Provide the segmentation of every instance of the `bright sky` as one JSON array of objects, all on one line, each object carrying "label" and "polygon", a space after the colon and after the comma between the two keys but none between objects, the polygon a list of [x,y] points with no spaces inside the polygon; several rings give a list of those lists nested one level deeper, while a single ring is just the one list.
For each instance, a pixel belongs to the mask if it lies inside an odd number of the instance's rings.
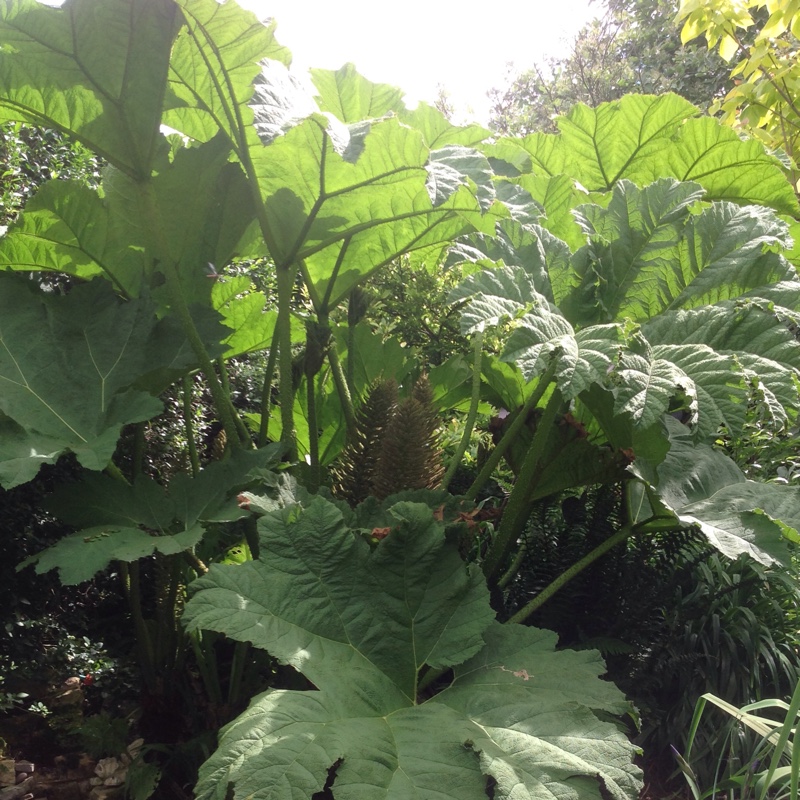
[{"label": "bright sky", "polygon": [[274,16],[278,22],[277,39],[293,52],[293,70],[313,67],[337,69],[350,60],[369,80],[392,84],[407,91],[407,102],[434,101],[439,83],[447,89],[459,115],[466,114],[486,123],[488,114],[487,89],[503,85],[509,61],[520,71],[549,55],[563,55],[580,27],[603,11],[597,0],[469,0],[398,0],[391,3],[369,0],[238,0],[239,4],[256,12],[259,17]]}]

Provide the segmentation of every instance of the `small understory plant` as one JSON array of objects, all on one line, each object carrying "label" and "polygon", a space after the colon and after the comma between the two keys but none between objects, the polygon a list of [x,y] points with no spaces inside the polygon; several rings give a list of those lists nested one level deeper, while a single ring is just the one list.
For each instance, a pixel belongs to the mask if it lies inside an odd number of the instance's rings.
[{"label": "small understory plant", "polygon": [[[797,799],[800,785],[800,745],[794,732],[800,707],[800,688],[795,688],[789,702],[778,699],[766,699],[740,707],[734,705],[709,692],[699,698],[690,729],[685,756],[675,754],[695,800],[723,795],[730,797],[763,799],[769,797]],[[692,748],[700,721],[709,703],[731,717],[730,735],[731,741],[730,753],[720,752],[714,781],[708,786],[700,783],[692,767]],[[753,734],[749,739],[749,747],[742,758],[742,745],[734,746],[732,739],[743,731]]]}]

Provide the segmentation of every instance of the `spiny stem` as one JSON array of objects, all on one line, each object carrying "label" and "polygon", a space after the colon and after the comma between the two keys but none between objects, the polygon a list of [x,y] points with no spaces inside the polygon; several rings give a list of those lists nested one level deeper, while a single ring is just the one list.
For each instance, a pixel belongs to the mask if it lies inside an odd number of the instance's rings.
[{"label": "spiny stem", "polygon": [[129,601],[129,605],[136,632],[137,647],[144,680],[149,689],[155,687],[155,667],[153,645],[142,611],[141,595],[138,562],[134,561],[130,565],[126,562],[120,562],[120,571]]},{"label": "spiny stem", "polygon": [[235,645],[231,668],[228,690],[228,705],[236,705],[240,699],[240,695],[243,675],[250,649],[250,643],[246,641],[238,641]]},{"label": "spiny stem", "polygon": [[278,352],[278,336],[279,328],[276,326],[271,343],[262,387],[261,404],[261,417],[258,436],[258,447],[262,447],[266,445],[268,441],[268,436],[270,416],[271,398],[272,385]]},{"label": "spiny stem", "polygon": [[498,587],[504,590],[516,575],[525,557],[527,550],[527,542],[524,538],[520,543],[518,550],[511,564],[506,572],[501,577],[498,582]]},{"label": "spiny stem", "polygon": [[506,432],[492,451],[483,467],[466,494],[468,500],[474,500],[480,490],[487,482],[512,443],[517,440],[517,436],[522,428],[526,423],[529,412],[535,407],[544,394],[551,381],[554,370],[552,365],[540,378],[536,387],[519,410]]},{"label": "spiny stem", "polygon": [[495,579],[507,556],[523,529],[531,503],[531,489],[541,471],[541,461],[546,449],[547,443],[554,429],[556,417],[563,404],[563,400],[559,390],[555,388],[536,427],[536,431],[512,491],[496,536],[489,549],[483,565],[484,573],[490,582]]},{"label": "spiny stem", "polygon": [[475,335],[473,373],[471,402],[461,439],[441,484],[441,488],[446,490],[460,464],[469,443],[477,417],[480,400],[482,351],[484,332],[481,330]]},{"label": "spiny stem", "polygon": [[208,573],[208,568],[204,562],[191,550],[184,550],[182,553],[185,560],[195,571],[198,575],[202,575]]},{"label": "spiny stem", "polygon": [[190,639],[199,671],[209,697],[214,702],[221,705],[223,700],[217,669],[216,658],[209,656],[209,649],[203,640],[203,633],[198,630],[194,630],[189,633]]},{"label": "spiny stem", "polygon": [[330,364],[334,381],[344,413],[347,432],[347,442],[353,441],[357,430],[356,417],[352,399],[343,370],[333,343],[328,350],[328,360]]},{"label": "spiny stem", "polygon": [[231,403],[231,407],[234,411],[233,418],[237,428],[240,443],[248,447],[252,446],[252,440],[249,432],[244,422],[233,406],[231,389],[229,376],[226,363],[224,358],[220,356],[216,362],[221,384]]},{"label": "spiny stem", "polygon": [[109,461],[107,465],[105,470],[107,474],[113,478],[122,482],[130,486],[130,483],[124,475],[120,469],[113,461]]},{"label": "spiny stem", "polygon": [[315,376],[307,372],[306,376],[307,400],[307,416],[308,422],[309,444],[310,477],[307,487],[310,492],[315,494],[318,490],[320,480],[319,471],[319,439],[316,406],[316,395]]},{"label": "spiny stem", "polygon": [[193,425],[192,410],[193,381],[192,376],[188,375],[183,378],[182,394],[183,396],[183,410],[184,424],[187,441],[190,463],[193,477],[197,477],[200,471],[200,466]]},{"label": "spiny stem", "polygon": [[282,427],[281,440],[286,452],[286,456],[291,462],[297,459],[297,447],[293,408],[294,396],[292,372],[291,331],[291,308],[294,279],[294,270],[284,267],[277,267],[278,306],[277,332],[279,352],[279,396]]}]

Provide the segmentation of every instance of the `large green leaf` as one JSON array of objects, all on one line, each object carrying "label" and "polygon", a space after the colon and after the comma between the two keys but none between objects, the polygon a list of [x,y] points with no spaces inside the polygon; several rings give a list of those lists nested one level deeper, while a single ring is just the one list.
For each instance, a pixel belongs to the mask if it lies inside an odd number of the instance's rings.
[{"label": "large green leaf", "polygon": [[[447,265],[455,265],[461,262],[471,262],[482,267],[498,265],[522,268],[527,275],[531,288],[552,302],[559,302],[574,279],[570,262],[571,254],[568,246],[544,228],[535,224],[522,224],[516,220],[503,220],[498,223],[494,236],[478,235],[463,237],[450,251]],[[457,289],[450,296],[451,301],[462,299]]]},{"label": "large green leaf", "polygon": [[[487,776],[493,777],[495,798],[551,798],[569,793],[581,797],[636,797],[639,771],[630,764],[634,750],[612,724],[600,721],[593,711],[625,714],[629,707],[613,686],[598,679],[604,668],[596,652],[555,652],[555,634],[493,622],[486,589],[478,574],[466,568],[429,507],[411,503],[395,504],[391,530],[374,551],[345,527],[339,510],[317,497],[305,508],[288,508],[260,519],[263,558],[237,567],[215,567],[196,584],[184,616],[190,628],[220,630],[235,639],[250,641],[303,672],[315,684],[314,692],[270,691],[254,700],[249,709],[223,731],[219,749],[201,769],[198,798],[224,798],[232,783],[235,798],[310,798],[332,775],[334,798],[394,798],[433,796],[463,800],[486,797]],[[456,668],[451,686],[423,702],[417,695],[418,678],[424,666]]]},{"label": "large green leaf", "polygon": [[689,415],[688,420],[699,436],[707,439],[714,436],[723,424],[732,432],[740,431],[744,423],[748,392],[744,374],[735,358],[729,355],[718,353],[704,345],[664,345],[653,347],[641,337],[621,357],[611,377],[615,396],[615,410],[630,417],[639,428],[653,426],[666,412],[673,410],[673,400]]},{"label": "large green leaf", "polygon": [[314,69],[310,70],[312,80],[319,93],[315,98],[320,111],[331,113],[343,123],[348,124],[381,117],[390,112],[401,112],[405,107],[402,101],[403,91],[390,85],[373,83],[359,74],[353,64],[348,63],[336,71],[330,70]]},{"label": "large green leaf", "polygon": [[101,193],[72,182],[50,181],[41,188],[0,242],[0,266],[21,271],[42,270],[57,271],[83,278],[104,275],[126,296],[135,297],[152,282],[154,266],[145,253],[156,251],[154,236],[166,244],[162,255],[179,273],[186,302],[207,302],[213,284],[207,278],[208,265],[228,263],[253,215],[252,199],[241,169],[229,161],[229,148],[225,139],[219,138],[198,147],[179,149],[171,163],[163,165],[152,181],[151,189],[157,225],[142,212],[142,185],[116,170],[106,169]]},{"label": "large green leaf", "polygon": [[[162,391],[163,374],[179,375],[195,362],[184,336],[171,318],[157,320],[154,305],[147,300],[119,301],[106,281],[92,281],[88,285],[74,287],[66,297],[44,293],[32,282],[8,273],[0,275],[0,411],[9,419],[3,423],[7,434],[0,444],[0,465],[9,460],[8,470],[0,466],[0,476],[7,487],[33,478],[42,462],[52,463],[61,451],[73,451],[84,466],[96,470],[104,469],[113,454],[122,425],[149,419],[162,411],[161,402],[149,393],[133,387],[135,383]],[[26,446],[30,456],[26,464],[20,460]]]},{"label": "large green leaf", "polygon": [[126,296],[138,296],[146,269],[140,240],[132,236],[130,227],[117,218],[99,194],[88,187],[72,181],[53,180],[44,184],[27,204],[24,211],[0,240],[0,268],[21,271],[54,271],[86,279],[99,274],[106,277]]},{"label": "large green leaf", "polygon": [[236,520],[248,514],[238,506],[235,494],[248,480],[277,464],[280,451],[276,444],[258,451],[237,451],[226,461],[212,463],[195,477],[178,473],[166,489],[151,479],[141,476],[131,485],[102,474],[89,475],[80,482],[59,489],[47,504],[62,520],[83,529],[22,562],[20,568],[34,564],[39,575],[57,567],[61,582],[68,585],[88,580],[114,560],[133,561],[158,551],[166,555],[176,554],[197,544],[204,534],[204,523]]},{"label": "large green leaf", "polygon": [[426,103],[420,102],[414,110],[400,109],[399,116],[407,124],[421,132],[427,146],[432,149],[436,149],[449,145],[460,145],[468,147],[475,147],[491,135],[491,131],[475,124],[460,126],[455,125],[448,120],[440,110]]},{"label": "large green leaf", "polygon": [[[764,400],[778,423],[786,422],[785,408],[798,402],[796,375],[800,374],[800,346],[791,330],[799,323],[795,311],[800,294],[796,272],[779,251],[789,243],[786,225],[767,209],[716,202],[703,209],[693,206],[703,195],[699,186],[663,179],[641,189],[624,179],[615,185],[608,206],[582,205],[576,215],[590,242],[572,256],[563,242],[536,226],[522,226],[508,219],[499,224],[497,240],[473,236],[453,250],[453,257],[469,260],[485,268],[468,276],[450,295],[451,302],[466,301],[462,307],[462,330],[467,334],[488,326],[504,326],[506,340],[502,358],[514,362],[529,381],[553,362],[557,381],[566,398],[575,398],[595,383],[614,391],[614,413],[626,416],[639,432],[655,429],[664,412],[684,409],[698,437],[714,437],[722,425],[734,434],[742,429],[749,399]],[[632,336],[631,320],[642,320],[641,336]]]},{"label": "large green leaf", "polygon": [[[576,265],[583,276],[582,286],[566,301],[572,316],[582,314],[581,321],[622,319],[647,320],[667,310],[696,307],[739,297],[758,288],[796,278],[795,270],[778,251],[790,243],[786,226],[769,210],[751,206],[743,208],[730,203],[715,203],[698,215],[689,214],[689,206],[704,195],[696,184],[680,184],[666,178],[641,189],[624,180],[615,186],[607,209],[596,205],[580,206],[575,215],[589,239],[589,246],[576,257]],[[595,307],[596,316],[592,318],[590,308]]]},{"label": "large green leaf", "polygon": [[169,74],[171,93],[164,121],[197,141],[209,141],[221,131],[228,137],[240,154],[247,148],[246,130],[253,123],[253,113],[247,104],[253,96],[255,81],[261,70],[259,63],[262,59],[273,59],[288,65],[290,58],[288,51],[277,43],[274,37],[275,23],[267,24],[260,22],[252,12],[246,11],[233,2],[219,3],[214,0],[180,0],[185,25],[176,40],[172,55]]},{"label": "large green leaf", "polygon": [[515,179],[518,185],[527,191],[533,199],[544,211],[539,223],[554,235],[563,241],[574,251],[585,243],[584,236],[574,217],[573,210],[590,200],[603,206],[603,195],[596,193],[590,193],[578,182],[568,174],[561,174],[553,176],[526,174]]},{"label": "large green leaf", "polygon": [[138,179],[147,178],[165,141],[159,129],[172,43],[183,18],[173,0],[68,0],[58,9],[30,0],[0,4],[0,83],[3,87],[0,118],[20,120],[70,132],[121,170]]},{"label": "large green leaf", "polygon": [[560,313],[558,309],[536,290],[538,281],[520,266],[484,270],[469,277],[448,295],[451,303],[467,299],[461,314],[461,329],[466,334],[505,323],[511,328],[501,358],[516,365],[527,380],[538,377],[553,360],[555,369],[554,375],[566,399],[573,399],[593,383],[604,381],[620,353],[623,336],[621,327],[613,324],[592,326],[576,333],[572,326]]},{"label": "large green leaf", "polygon": [[732,559],[744,553],[767,565],[777,562],[790,564],[789,541],[800,542],[800,488],[748,481],[735,464],[721,452],[707,445],[697,445],[688,429],[675,420],[666,418],[671,447],[664,461],[656,468],[645,459],[637,459],[630,470],[649,486],[655,497],[640,484],[631,485],[631,508],[638,509],[633,522],[642,522],[655,512],[673,514],[679,524],[698,527],[712,545]]},{"label": "large green leaf", "polygon": [[[251,290],[251,280],[246,276],[236,276],[215,280],[212,289],[212,304],[219,312],[225,325],[232,330],[224,340],[226,358],[267,349],[272,346],[277,318],[277,310],[267,307],[267,299],[263,293]],[[304,331],[302,325],[298,322],[293,327],[293,340],[300,341]]]},{"label": "large green leaf", "polygon": [[496,214],[508,215],[496,201],[485,158],[472,151],[457,147],[431,154],[420,133],[392,118],[345,127],[331,127],[326,117],[312,116],[266,146],[250,149],[271,235],[271,254],[280,268],[302,263],[317,311],[324,312],[337,304],[358,282],[403,253],[448,240],[477,228],[492,231]]},{"label": "large green leaf", "polygon": [[783,281],[797,281],[797,273],[780,252],[790,247],[792,242],[787,225],[767,209],[755,206],[740,206],[725,202],[717,202],[697,216],[690,217],[680,244],[679,267],[674,273],[673,284],[663,293],[668,308],[690,308],[732,299]]},{"label": "large green leaf", "polygon": [[[685,311],[668,312],[655,317],[642,327],[642,332],[657,352],[667,356],[696,380],[697,385],[713,396],[727,408],[721,413],[732,432],[739,430],[743,421],[744,405],[743,386],[750,385],[766,401],[774,419],[781,425],[786,421],[785,409],[795,407],[799,401],[797,377],[800,373],[800,345],[775,306],[765,301],[756,299],[742,299]],[[783,293],[789,301],[795,289],[795,283],[782,283]],[[728,371],[727,375],[721,359],[727,359]],[[696,371],[698,366],[705,375],[701,376]]]},{"label": "large green leaf", "polygon": [[56,544],[41,553],[27,559],[19,565],[20,570],[35,563],[37,573],[41,574],[57,568],[60,582],[65,585],[74,585],[89,580],[99,572],[107,568],[112,561],[130,562],[153,555],[156,551],[164,555],[174,555],[198,545],[203,535],[203,527],[196,525],[176,533],[155,534],[139,528],[111,525],[102,525],[86,528],[62,539]]},{"label": "large green leaf", "polygon": [[[336,72],[314,71],[319,93],[316,106],[285,70],[268,61],[261,67],[258,62],[273,55],[272,31],[241,12],[223,12],[213,0],[181,0],[187,24],[176,43],[172,61],[173,101],[164,120],[189,136],[205,142],[221,131],[229,140],[262,202],[259,222],[270,256],[279,268],[302,269],[317,313],[327,314],[357,284],[401,254],[443,242],[477,228],[492,232],[495,218],[510,213],[498,200],[488,162],[482,154],[465,146],[483,138],[482,132],[448,126],[426,113],[404,115],[397,90],[364,80],[349,65]],[[389,111],[400,112],[403,119],[385,116]]]},{"label": "large green leaf", "polygon": [[558,122],[560,134],[533,134],[521,140],[505,140],[491,152],[497,157],[512,162],[519,172],[543,176],[566,175],[576,180],[588,191],[609,191],[623,178],[642,186],[660,178],[671,177],[683,182],[694,181],[703,186],[709,199],[764,205],[795,216],[800,210],[791,186],[784,176],[778,159],[768,154],[760,143],[741,139],[735,131],[713,119],[699,116],[699,110],[673,93],[661,96],[628,95],[617,101],[601,104],[594,110],[580,103]]},{"label": "large green leaf", "polygon": [[187,302],[208,302],[212,285],[207,273],[208,264],[224,266],[236,253],[237,246],[254,215],[252,197],[244,175],[239,166],[229,161],[230,151],[227,140],[221,136],[197,147],[179,149],[172,163],[152,179],[152,190],[160,235],[166,243],[166,248],[152,248],[170,261],[170,267],[178,270],[184,297]]},{"label": "large green leaf", "polygon": [[595,321],[610,321],[627,318],[638,320],[648,318],[663,308],[663,285],[669,281],[669,268],[677,261],[676,252],[689,207],[703,196],[702,188],[696,184],[682,184],[670,179],[663,179],[640,190],[627,180],[616,184],[608,209],[593,205],[580,206],[576,213],[576,217],[589,241],[587,261],[590,265],[584,278],[584,291],[590,286],[599,315]]}]

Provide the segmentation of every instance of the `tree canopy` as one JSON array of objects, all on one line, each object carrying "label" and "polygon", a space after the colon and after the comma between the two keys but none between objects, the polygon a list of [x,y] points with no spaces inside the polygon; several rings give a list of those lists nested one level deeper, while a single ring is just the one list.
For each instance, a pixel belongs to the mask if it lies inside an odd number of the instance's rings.
[{"label": "tree canopy", "polygon": [[707,108],[714,99],[723,96],[730,84],[727,64],[717,53],[709,52],[699,43],[682,45],[679,26],[675,20],[677,9],[676,0],[605,0],[605,13],[601,18],[586,25],[577,36],[567,56],[537,64],[513,77],[507,87],[494,89],[490,94],[492,105],[491,127],[504,134],[522,135],[536,131],[555,131],[555,117],[566,113],[577,103],[582,102],[593,107],[630,93],[653,94],[675,92],[701,108]]}]

